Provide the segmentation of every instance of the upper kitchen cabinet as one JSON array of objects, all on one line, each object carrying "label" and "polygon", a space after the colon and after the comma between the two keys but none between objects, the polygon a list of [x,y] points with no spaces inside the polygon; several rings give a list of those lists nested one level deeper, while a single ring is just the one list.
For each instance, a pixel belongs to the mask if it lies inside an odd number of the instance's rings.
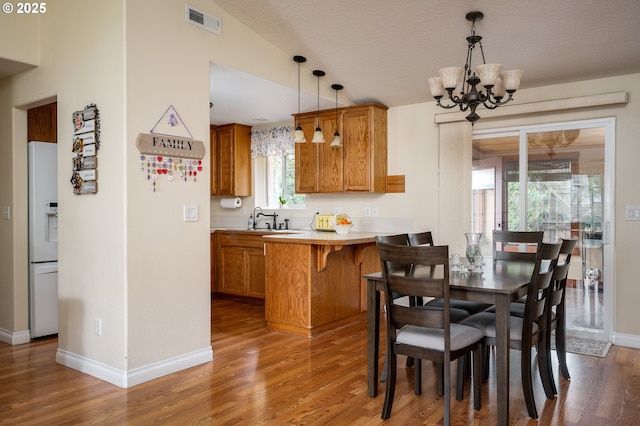
[{"label": "upper kitchen cabinet", "polygon": [[344,187],[345,192],[386,192],[387,184],[387,108],[372,104],[372,105],[352,107],[345,110],[343,115]]},{"label": "upper kitchen cabinet", "polygon": [[343,133],[341,122],[341,115],[339,112],[337,121],[335,110],[326,112],[320,116],[320,123],[323,133],[325,139],[325,143],[318,144],[318,182],[319,192],[342,192],[344,189],[343,150],[339,147],[331,147],[331,142],[337,126],[340,133]]},{"label": "upper kitchen cabinet", "polygon": [[[338,109],[337,121],[335,109],[320,111],[319,116],[320,124],[326,141],[322,144],[315,144],[310,141],[318,120],[318,113],[305,113],[297,117],[308,139],[305,144],[296,144],[296,192],[303,193],[370,192],[386,192],[387,184],[387,107],[375,103]],[[330,147],[336,127],[343,137],[343,147]]]},{"label": "upper kitchen cabinet", "polygon": [[306,143],[295,143],[295,189],[296,193],[314,193],[318,192],[318,172],[317,168],[318,156],[318,144],[311,143],[311,138],[314,132],[316,125],[316,115],[296,118],[302,128],[306,138],[308,138]]},{"label": "upper kitchen cabinet", "polygon": [[251,196],[251,127],[236,123],[219,126],[211,126],[211,195],[230,196]]}]

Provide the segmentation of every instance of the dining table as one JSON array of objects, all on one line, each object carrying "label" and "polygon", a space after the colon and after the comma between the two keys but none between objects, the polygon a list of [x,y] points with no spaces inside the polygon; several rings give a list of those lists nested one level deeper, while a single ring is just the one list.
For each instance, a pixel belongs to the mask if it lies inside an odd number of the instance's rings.
[{"label": "dining table", "polygon": [[[496,361],[497,418],[499,425],[507,425],[509,421],[509,382],[510,360],[510,303],[517,300],[526,294],[533,270],[534,264],[529,262],[486,259],[481,271],[451,271],[449,275],[450,298],[494,304],[496,316],[496,347],[495,351]],[[380,307],[381,295],[384,291],[385,281],[381,272],[364,275],[367,282],[367,353],[368,396],[376,397],[378,389],[378,372]]]}]

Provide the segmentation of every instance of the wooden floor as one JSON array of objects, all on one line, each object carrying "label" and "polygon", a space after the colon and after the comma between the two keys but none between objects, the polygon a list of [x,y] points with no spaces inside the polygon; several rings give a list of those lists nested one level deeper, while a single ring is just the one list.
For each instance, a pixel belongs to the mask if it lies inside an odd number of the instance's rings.
[{"label": "wooden floor", "polygon": [[[412,372],[404,367],[405,359],[399,359],[399,377],[394,405],[390,420],[383,422],[380,417],[384,394],[383,385],[376,399],[366,396],[366,323],[364,318],[333,332],[308,339],[265,330],[263,304],[214,299],[212,303],[212,343],[215,361],[127,389],[123,389],[55,363],[57,339],[51,338],[13,347],[0,341],[0,424],[23,425],[74,425],[81,424],[124,425],[160,424],[165,425],[210,424],[221,425],[400,425],[443,424],[442,399],[436,396],[433,368],[427,364],[423,370],[423,394],[417,397],[412,392]],[[538,378],[535,384],[535,395],[541,419],[537,422],[528,418],[520,386],[518,353],[512,350],[511,391],[511,424],[570,425],[640,425],[640,350],[613,346],[606,359],[570,354],[568,358],[572,380],[559,380],[559,397],[547,401]],[[452,401],[452,425],[487,425],[496,423],[495,381],[491,379],[483,385],[483,409],[476,412],[470,407],[467,389],[464,401]],[[554,359],[556,380],[558,376],[557,363]]]}]

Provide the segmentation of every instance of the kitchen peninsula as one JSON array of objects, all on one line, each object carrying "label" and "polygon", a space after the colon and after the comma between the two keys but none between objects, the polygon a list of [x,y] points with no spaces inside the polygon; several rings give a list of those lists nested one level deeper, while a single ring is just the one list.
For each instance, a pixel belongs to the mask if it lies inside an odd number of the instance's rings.
[{"label": "kitchen peninsula", "polygon": [[347,235],[338,235],[333,232],[306,232],[302,233],[268,235],[264,236],[266,256],[265,273],[265,313],[268,329],[310,337],[316,334],[349,322],[366,311],[366,282],[362,277],[366,274],[380,270],[380,262],[375,244],[375,233],[351,233]]}]

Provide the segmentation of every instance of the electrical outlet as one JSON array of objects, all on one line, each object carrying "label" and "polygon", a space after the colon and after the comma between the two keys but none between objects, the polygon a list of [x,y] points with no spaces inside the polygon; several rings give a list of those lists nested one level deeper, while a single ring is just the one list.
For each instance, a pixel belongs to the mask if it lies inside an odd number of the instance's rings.
[{"label": "electrical outlet", "polygon": [[335,215],[342,214],[343,211],[342,208],[338,207],[336,208],[334,208],[334,213]]},{"label": "electrical outlet", "polygon": [[95,334],[98,335],[102,335],[102,322],[100,318],[96,318],[95,321]]},{"label": "electrical outlet", "polygon": [[371,216],[371,208],[369,207],[365,207],[365,216],[367,217]]},{"label": "electrical outlet", "polygon": [[378,216],[378,211],[376,207],[373,207],[371,211],[373,217],[374,215],[374,217]]}]

